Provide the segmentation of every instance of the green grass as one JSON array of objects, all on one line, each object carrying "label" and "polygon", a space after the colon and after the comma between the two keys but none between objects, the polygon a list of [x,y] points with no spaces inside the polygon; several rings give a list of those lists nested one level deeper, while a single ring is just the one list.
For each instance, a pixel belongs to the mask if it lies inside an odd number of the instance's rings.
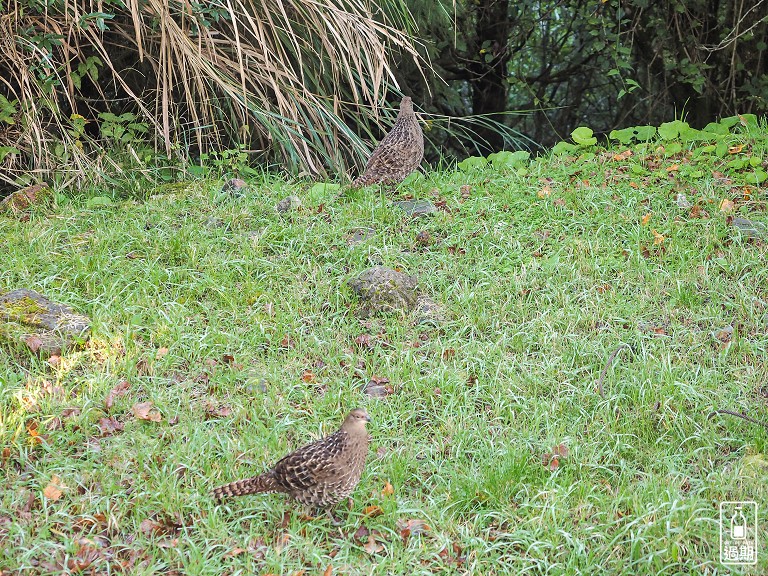
[{"label": "green grass", "polygon": [[[30,220],[0,219],[0,290],[30,287],[93,317],[93,335],[86,348],[66,354],[56,366],[9,351],[0,354],[0,573],[54,574],[87,566],[84,572],[146,574],[322,574],[330,564],[334,574],[768,574],[768,430],[729,416],[706,419],[712,409],[732,409],[768,421],[768,275],[766,241],[743,239],[717,207],[723,198],[736,199],[737,214],[765,222],[766,191],[756,187],[745,201],[742,185],[711,176],[723,160],[698,160],[706,176],[693,178],[664,169],[677,159],[613,161],[612,152],[579,158],[545,158],[532,164],[527,175],[491,171],[434,173],[401,187],[399,193],[445,201],[446,209],[426,219],[408,219],[375,189],[309,201],[304,184],[265,178],[241,198],[221,197],[219,184],[193,184],[185,191],[92,209],[77,200],[50,213],[32,213]],[[216,485],[258,473],[288,451],[337,427],[345,412],[361,404],[371,413],[372,450],[351,510],[341,509],[342,528],[334,528],[326,518],[300,519],[300,508],[278,495],[257,495],[216,507],[207,492]],[[394,314],[361,322],[346,280],[379,263],[418,275],[422,288],[444,306],[449,318],[438,328],[415,326],[410,318]],[[719,564],[718,503],[746,499],[760,501],[761,549],[757,568],[731,569]],[[361,390],[373,375],[389,378],[395,394],[371,400]],[[130,407],[151,401],[164,416],[160,423],[136,420]],[[304,209],[280,217],[273,206],[290,193],[304,198]],[[561,443],[570,451],[554,472],[542,465],[542,456]],[[353,535],[364,524],[384,549],[371,555]],[[596,385],[608,355],[622,343],[629,344],[607,372],[602,399]],[[680,191],[709,214],[695,219],[674,201]],[[398,521],[425,521],[430,529],[404,540]],[[124,424],[124,430],[100,438],[99,419],[110,416]],[[131,388],[106,411],[104,397],[124,378]],[[371,238],[350,247],[346,238],[360,226],[377,230]],[[42,496],[54,474],[64,486],[58,500]],[[363,332],[373,336],[370,349],[354,344]],[[729,343],[715,337],[727,325],[735,329]],[[425,229],[436,242],[426,247],[415,239]],[[364,518],[366,506],[379,506],[384,514]],[[756,140],[751,153],[766,155]],[[388,480],[395,495],[381,494]],[[653,229],[665,239],[655,246]]]}]

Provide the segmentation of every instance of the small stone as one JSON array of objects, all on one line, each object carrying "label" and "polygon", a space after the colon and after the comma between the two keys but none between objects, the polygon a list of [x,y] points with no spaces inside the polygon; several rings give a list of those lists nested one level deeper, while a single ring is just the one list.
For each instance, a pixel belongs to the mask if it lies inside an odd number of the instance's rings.
[{"label": "small stone", "polygon": [[221,192],[236,197],[240,197],[244,196],[246,191],[247,191],[248,185],[244,180],[237,178],[232,178],[222,186]]},{"label": "small stone", "polygon": [[359,244],[369,239],[375,235],[375,229],[371,228],[360,228],[353,230],[347,240],[347,244],[351,246]]},{"label": "small stone", "polygon": [[752,221],[748,219],[740,217],[734,217],[732,223],[732,225],[740,231],[745,236],[751,238],[765,238],[768,234],[768,228],[764,223]]},{"label": "small stone", "polygon": [[441,306],[431,298],[425,295],[419,295],[416,304],[416,316],[415,325],[423,325],[436,327],[445,321],[445,314]]},{"label": "small stone", "polygon": [[291,195],[279,201],[276,206],[277,213],[286,213],[293,210],[296,210],[301,207],[302,203],[299,197],[294,195]]},{"label": "small stone", "polygon": [[687,199],[686,195],[682,193],[678,193],[676,198],[676,202],[679,208],[687,210],[693,206],[691,202]]},{"label": "small stone", "polygon": [[393,202],[393,206],[394,206],[402,210],[407,216],[416,217],[426,216],[437,211],[436,207],[430,200],[408,200],[404,201],[399,201]]},{"label": "small stone", "polygon": [[34,291],[26,289],[18,289],[0,295],[0,339],[13,344],[22,344],[44,359],[54,355],[61,355],[64,350],[70,349],[79,342],[89,338],[91,322],[88,317],[75,313],[67,306],[53,302],[44,296]]}]

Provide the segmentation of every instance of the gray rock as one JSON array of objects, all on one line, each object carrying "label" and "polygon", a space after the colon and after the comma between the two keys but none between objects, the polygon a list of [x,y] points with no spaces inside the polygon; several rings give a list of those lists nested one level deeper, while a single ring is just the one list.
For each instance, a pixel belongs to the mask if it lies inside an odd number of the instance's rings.
[{"label": "gray rock", "polygon": [[365,271],[356,278],[349,280],[348,284],[361,300],[360,316],[366,317],[376,313],[391,311],[411,312],[415,307],[417,300],[417,279],[413,277],[383,266],[375,266]]},{"label": "gray rock", "polygon": [[402,210],[406,215],[414,217],[419,217],[428,215],[437,211],[436,207],[430,200],[408,200],[406,201],[401,201],[393,202],[393,206],[394,206]]},{"label": "gray rock", "polygon": [[347,238],[347,243],[351,246],[359,244],[365,241],[374,236],[375,232],[374,228],[359,228],[352,231],[351,235]]},{"label": "gray rock", "polygon": [[12,345],[23,345],[43,357],[60,354],[80,342],[87,340],[90,334],[91,320],[86,316],[77,314],[67,306],[53,302],[44,296],[34,291],[26,289],[19,289],[0,295],[0,341],[4,341]]},{"label": "gray rock", "polygon": [[431,297],[424,295],[419,295],[416,304],[416,315],[415,324],[429,326],[437,327],[445,321],[445,314],[441,305],[434,301]]},{"label": "gray rock", "polygon": [[679,208],[684,209],[689,209],[693,206],[691,202],[687,199],[686,195],[682,193],[678,193],[676,198],[676,202]]},{"label": "gray rock", "polygon": [[230,195],[234,197],[243,197],[248,189],[248,184],[244,180],[237,178],[232,178],[222,186],[221,192],[225,194]]},{"label": "gray rock", "polygon": [[755,222],[745,218],[735,217],[732,222],[732,225],[740,231],[744,236],[752,238],[765,238],[768,234],[768,227],[764,224],[760,222]]},{"label": "gray rock", "polygon": [[279,201],[276,206],[277,213],[286,213],[293,210],[296,210],[301,207],[302,203],[299,197],[294,195],[291,195]]}]

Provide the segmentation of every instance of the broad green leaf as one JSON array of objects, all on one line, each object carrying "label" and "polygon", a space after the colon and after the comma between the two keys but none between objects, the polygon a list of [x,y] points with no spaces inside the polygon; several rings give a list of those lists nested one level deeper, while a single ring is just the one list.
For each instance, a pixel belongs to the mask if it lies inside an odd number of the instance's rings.
[{"label": "broad green leaf", "polygon": [[755,171],[745,174],[745,179],[748,183],[753,184],[760,184],[764,182],[768,179],[768,173],[762,167],[758,167],[753,170]]},{"label": "broad green leaf", "polygon": [[109,206],[113,205],[113,201],[111,198],[103,196],[96,196],[91,198],[86,201],[86,207],[91,208],[105,206]]},{"label": "broad green leaf", "polygon": [[590,128],[586,127],[578,127],[573,131],[571,135],[574,141],[578,144],[582,146],[589,146],[597,144],[597,139],[593,136],[593,132]]},{"label": "broad green leaf", "polygon": [[664,123],[658,128],[658,135],[664,140],[672,140],[678,138],[683,131],[689,129],[690,127],[687,122],[684,122],[676,119],[675,121]]},{"label": "broad green leaf", "polygon": [[477,169],[482,168],[486,166],[488,162],[485,157],[473,156],[465,159],[457,164],[457,166],[461,171],[468,172]]},{"label": "broad green leaf", "polygon": [[577,150],[579,148],[575,145],[564,141],[561,141],[552,148],[552,152],[557,155],[567,153],[571,153]]}]

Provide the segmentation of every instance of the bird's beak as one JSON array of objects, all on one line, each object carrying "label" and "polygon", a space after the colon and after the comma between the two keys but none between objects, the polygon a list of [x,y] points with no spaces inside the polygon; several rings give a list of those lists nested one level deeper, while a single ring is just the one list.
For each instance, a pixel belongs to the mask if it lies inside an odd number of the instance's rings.
[{"label": "bird's beak", "polygon": [[371,420],[370,416],[366,414],[365,419],[366,422],[370,422]]}]

